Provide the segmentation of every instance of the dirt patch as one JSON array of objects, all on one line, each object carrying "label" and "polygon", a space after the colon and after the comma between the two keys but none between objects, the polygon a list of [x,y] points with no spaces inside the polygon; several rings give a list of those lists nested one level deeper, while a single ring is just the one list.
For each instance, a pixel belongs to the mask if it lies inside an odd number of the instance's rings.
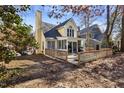
[{"label": "dirt patch", "polygon": [[8,68],[14,68],[18,67],[19,68],[23,68],[24,70],[19,78],[17,78],[16,83],[8,87],[18,87],[22,88],[23,87],[27,88],[48,87],[57,87],[55,88],[62,87],[87,87],[105,87],[103,88],[110,87],[108,88],[115,87],[123,87],[124,83],[122,82],[124,77],[123,73],[124,69],[124,54],[119,54],[112,57],[106,58],[91,62],[79,67],[78,67],[66,62],[60,62],[47,57],[42,55],[38,55],[28,56],[21,57],[16,60],[12,61],[8,66]]}]

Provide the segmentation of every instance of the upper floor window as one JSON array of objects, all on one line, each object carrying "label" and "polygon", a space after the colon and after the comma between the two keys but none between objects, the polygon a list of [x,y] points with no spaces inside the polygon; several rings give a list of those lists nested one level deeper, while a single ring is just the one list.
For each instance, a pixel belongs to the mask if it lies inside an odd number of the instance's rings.
[{"label": "upper floor window", "polygon": [[70,36],[70,29],[67,29],[67,36]]},{"label": "upper floor window", "polygon": [[72,27],[69,27],[67,30],[67,36],[70,37],[74,37],[74,29],[73,31]]},{"label": "upper floor window", "polygon": [[74,30],[72,30],[72,37],[74,37]]}]

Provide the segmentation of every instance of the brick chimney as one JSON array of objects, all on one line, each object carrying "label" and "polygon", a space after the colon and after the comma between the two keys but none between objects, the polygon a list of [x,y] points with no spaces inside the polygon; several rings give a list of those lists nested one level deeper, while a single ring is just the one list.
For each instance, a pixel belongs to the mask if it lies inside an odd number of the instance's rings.
[{"label": "brick chimney", "polygon": [[43,48],[44,44],[43,42],[44,40],[44,36],[42,26],[42,15],[41,11],[37,10],[39,11],[36,11],[35,18],[35,38],[39,45],[39,47],[36,51],[36,54],[39,54],[43,53],[44,49],[43,50],[44,46]]}]

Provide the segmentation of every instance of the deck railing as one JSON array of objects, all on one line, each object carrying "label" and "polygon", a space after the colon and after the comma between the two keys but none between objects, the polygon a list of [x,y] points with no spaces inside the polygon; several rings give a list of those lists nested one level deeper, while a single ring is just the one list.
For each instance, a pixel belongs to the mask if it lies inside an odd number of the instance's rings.
[{"label": "deck railing", "polygon": [[[112,49],[108,48],[104,48],[104,49],[97,50],[93,50],[85,52],[78,52],[78,54],[77,58],[78,56],[77,61],[78,59],[77,63],[78,62],[77,64],[79,64],[92,61],[97,60],[97,59],[107,57],[112,55]],[[45,55],[52,56],[50,57],[61,59],[66,61],[67,63],[68,59],[68,52],[66,51],[61,50],[49,49],[45,49]]]},{"label": "deck railing", "polygon": [[79,52],[78,55],[78,60],[79,64],[85,62],[87,62],[97,60],[97,59],[106,57],[112,55],[112,49],[108,48],[103,48],[105,49],[95,50],[94,50],[86,52]]},{"label": "deck railing", "polygon": [[45,49],[45,55],[52,56],[50,57],[58,58],[64,60],[66,60],[67,62],[68,52],[66,51],[61,50],[49,49]]}]

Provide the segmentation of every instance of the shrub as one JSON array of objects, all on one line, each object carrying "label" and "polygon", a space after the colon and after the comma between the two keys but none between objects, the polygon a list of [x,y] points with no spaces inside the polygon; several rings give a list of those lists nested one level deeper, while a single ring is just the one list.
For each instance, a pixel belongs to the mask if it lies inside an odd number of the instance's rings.
[{"label": "shrub", "polygon": [[16,54],[14,50],[10,49],[10,48],[5,46],[1,44],[0,45],[0,60],[1,62],[5,62],[7,64],[13,59],[16,57]]},{"label": "shrub", "polygon": [[[6,87],[12,84],[13,82],[16,82],[15,79],[21,75],[21,70],[20,69],[7,69],[3,66],[0,67],[0,87]],[[14,79],[14,78],[16,78]]]},{"label": "shrub", "polygon": [[7,69],[4,65],[0,65],[0,87],[6,87],[12,84],[14,83],[12,82],[16,82],[16,79],[21,75],[22,69],[18,68],[11,69]]}]

